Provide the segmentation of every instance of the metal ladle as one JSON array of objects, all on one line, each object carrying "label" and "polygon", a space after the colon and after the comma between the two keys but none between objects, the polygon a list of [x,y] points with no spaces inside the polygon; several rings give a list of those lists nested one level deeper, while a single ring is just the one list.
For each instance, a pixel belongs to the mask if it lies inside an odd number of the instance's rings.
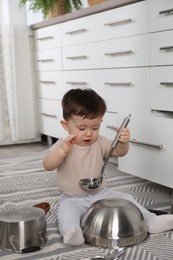
[{"label": "metal ladle", "polygon": [[118,140],[124,128],[126,128],[130,120],[131,114],[130,114],[126,117],[125,117],[121,125],[119,130],[116,135],[111,145],[111,148],[107,157],[105,160],[101,170],[100,176],[97,178],[90,178],[80,179],[80,181],[79,183],[82,188],[83,189],[87,191],[95,190],[96,189],[101,185],[103,178],[104,171],[106,166],[108,162],[110,157],[111,157],[113,151],[116,147],[118,143]]}]

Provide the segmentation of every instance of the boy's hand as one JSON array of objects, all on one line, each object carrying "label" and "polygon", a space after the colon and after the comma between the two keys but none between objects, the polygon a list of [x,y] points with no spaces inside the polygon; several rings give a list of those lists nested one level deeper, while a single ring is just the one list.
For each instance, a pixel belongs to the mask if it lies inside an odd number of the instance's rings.
[{"label": "boy's hand", "polygon": [[[121,134],[119,139],[118,139],[120,143],[125,144],[129,142],[130,138],[130,133],[128,128],[124,128]],[[119,128],[116,128],[117,133],[119,130]]]},{"label": "boy's hand", "polygon": [[74,143],[75,143],[76,135],[69,135],[65,140],[64,138],[63,144],[62,142],[61,147],[65,153],[69,153],[70,152],[72,148]]}]

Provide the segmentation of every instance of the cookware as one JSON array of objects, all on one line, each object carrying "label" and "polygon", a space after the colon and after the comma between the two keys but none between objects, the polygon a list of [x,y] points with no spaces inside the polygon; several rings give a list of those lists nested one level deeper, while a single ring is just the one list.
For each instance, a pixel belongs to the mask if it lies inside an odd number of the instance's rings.
[{"label": "cookware", "polygon": [[18,207],[0,212],[0,248],[6,250],[12,250],[16,253],[26,253],[34,251],[39,250],[45,245],[47,239],[46,236],[46,218],[44,210],[36,207],[22,206],[23,207]]},{"label": "cookware", "polygon": [[81,179],[79,183],[82,188],[83,189],[89,191],[96,189],[101,185],[103,178],[104,171],[107,164],[111,156],[113,151],[116,147],[118,143],[118,140],[124,128],[127,127],[128,124],[130,120],[131,114],[129,114],[123,121],[118,132],[117,133],[111,145],[111,148],[107,157],[102,167],[100,175],[98,178],[91,178]]},{"label": "cookware", "polygon": [[147,228],[142,215],[140,211],[135,204],[127,200],[118,198],[120,199],[106,199],[100,200],[92,204],[84,216],[81,224],[86,242],[93,245],[105,248],[124,247],[133,245],[142,241],[147,238]]}]

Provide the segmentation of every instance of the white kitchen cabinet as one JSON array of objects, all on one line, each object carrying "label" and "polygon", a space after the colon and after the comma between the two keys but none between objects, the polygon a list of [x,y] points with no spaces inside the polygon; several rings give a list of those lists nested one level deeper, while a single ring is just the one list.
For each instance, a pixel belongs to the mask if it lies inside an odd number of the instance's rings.
[{"label": "white kitchen cabinet", "polygon": [[60,123],[60,120],[62,120],[62,114],[61,101],[45,99],[38,99],[40,115],[40,129],[41,133],[43,133],[48,136],[62,138],[65,136],[65,132]]},{"label": "white kitchen cabinet", "polygon": [[171,30],[162,32],[154,33],[150,35],[150,63],[152,66],[159,65],[173,65],[173,29]]},{"label": "white kitchen cabinet", "polygon": [[173,0],[146,0],[117,8],[70,20],[36,30],[35,36],[38,89],[38,99],[40,110],[40,121],[41,133],[58,138],[66,135],[59,122],[62,118],[61,101],[65,92],[73,88],[92,88],[106,100],[107,110],[99,133],[113,140],[116,133],[115,128],[120,126],[124,118],[130,113],[131,117],[129,125],[131,136],[129,153],[125,156],[118,159],[119,170],[168,186],[173,188],[173,166],[172,162],[173,148],[170,137],[173,131],[173,104],[172,100],[173,92],[173,22]]},{"label": "white kitchen cabinet", "polygon": [[60,24],[56,24],[49,27],[42,28],[38,30],[35,31],[35,49],[38,50],[52,49],[53,48],[61,47],[61,26]]},{"label": "white kitchen cabinet", "polygon": [[150,79],[150,86],[151,104],[151,109],[153,110],[166,111],[172,111],[173,113],[173,66],[166,66],[162,67],[154,67],[150,69],[150,74],[151,72]]},{"label": "white kitchen cabinet", "polygon": [[173,146],[170,140],[170,133],[173,133],[173,119],[156,117],[148,116],[135,116],[133,115],[130,122],[129,126],[131,134],[131,141],[129,151],[127,156],[119,158],[119,168],[120,170],[140,177],[169,187],[173,187],[173,176],[172,172],[173,168],[173,163],[172,159],[173,151]]},{"label": "white kitchen cabinet", "polygon": [[150,21],[149,25],[150,31],[151,32],[162,31],[166,30],[173,29],[173,1],[171,0],[150,0],[148,1],[149,5]]},{"label": "white kitchen cabinet", "polygon": [[111,40],[82,44],[80,45],[63,47],[63,68],[66,70],[93,69],[123,67],[149,66],[149,40],[148,35],[141,35],[125,38],[115,39]]},{"label": "white kitchen cabinet", "polygon": [[146,19],[147,9],[148,11],[148,5],[147,1],[143,1],[143,2],[125,6],[120,8],[117,8],[103,12],[91,15],[86,17],[80,18],[62,23],[62,40],[63,46],[76,45],[83,43],[92,42],[96,42],[110,39],[114,38],[118,38],[147,33],[148,31],[148,19]]}]

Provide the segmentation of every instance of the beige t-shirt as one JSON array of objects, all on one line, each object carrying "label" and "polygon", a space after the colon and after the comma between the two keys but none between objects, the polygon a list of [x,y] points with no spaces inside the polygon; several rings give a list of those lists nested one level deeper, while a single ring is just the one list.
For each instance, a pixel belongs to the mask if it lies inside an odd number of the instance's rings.
[{"label": "beige t-shirt", "polygon": [[[105,187],[106,183],[105,178],[103,181],[101,186],[96,190],[86,191],[81,188],[79,184],[80,179],[87,178],[95,178],[99,176],[103,163],[103,158],[107,156],[111,148],[112,141],[102,136],[98,136],[97,140],[93,144],[89,146],[84,147],[80,146],[74,144],[72,149],[63,162],[57,169],[58,179],[58,185],[60,190],[63,194],[72,195],[79,195],[91,193],[96,192],[101,188]],[[51,150],[53,150],[62,143],[62,140],[58,140],[52,147]]]}]

